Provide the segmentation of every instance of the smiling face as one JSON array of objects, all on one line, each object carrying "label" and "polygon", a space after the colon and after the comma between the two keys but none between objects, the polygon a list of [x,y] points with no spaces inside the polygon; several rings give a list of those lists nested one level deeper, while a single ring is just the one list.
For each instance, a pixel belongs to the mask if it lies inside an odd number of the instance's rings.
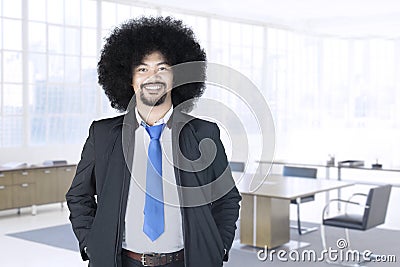
[{"label": "smiling face", "polygon": [[157,106],[171,102],[171,92],[173,80],[173,74],[170,66],[167,62],[165,58],[160,52],[156,51],[149,54],[144,57],[140,64],[133,69],[132,85],[136,95],[136,100],[148,106]]}]

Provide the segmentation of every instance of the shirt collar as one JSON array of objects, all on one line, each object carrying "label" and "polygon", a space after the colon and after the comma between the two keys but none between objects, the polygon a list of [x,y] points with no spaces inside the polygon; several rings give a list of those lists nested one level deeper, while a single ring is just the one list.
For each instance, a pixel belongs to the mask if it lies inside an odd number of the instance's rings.
[{"label": "shirt collar", "polygon": [[[152,125],[155,125],[166,124],[170,118],[173,112],[173,108],[171,105],[171,107],[165,115]],[[135,107],[135,111],[136,119],[140,126],[141,125],[147,125],[147,123],[143,120],[138,111],[137,107]]]}]

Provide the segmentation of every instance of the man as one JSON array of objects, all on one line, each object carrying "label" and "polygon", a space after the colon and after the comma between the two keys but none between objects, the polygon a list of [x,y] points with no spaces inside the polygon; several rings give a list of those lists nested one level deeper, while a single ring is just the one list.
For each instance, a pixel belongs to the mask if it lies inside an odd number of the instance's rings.
[{"label": "man", "polygon": [[193,32],[179,21],[169,18],[156,17],[131,20],[115,29],[104,45],[98,66],[99,80],[113,107],[127,112],[124,116],[92,122],[76,175],[66,196],[73,230],[78,240],[82,258],[89,261],[89,266],[99,267],[162,266],[211,267],[222,266],[223,261],[227,261],[234,236],[241,198],[234,184],[216,124],[192,117],[182,111],[190,110],[194,100],[203,94],[205,72],[204,63],[187,74],[196,76],[195,83],[180,83],[177,79],[186,75],[174,69],[174,65],[190,62],[205,62],[205,53],[195,39]]}]

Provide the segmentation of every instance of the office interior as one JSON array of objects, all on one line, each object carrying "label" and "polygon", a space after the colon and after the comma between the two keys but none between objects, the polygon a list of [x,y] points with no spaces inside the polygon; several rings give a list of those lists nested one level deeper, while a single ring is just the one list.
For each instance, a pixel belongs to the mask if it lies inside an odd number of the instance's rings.
[{"label": "office interior", "polygon": [[[310,0],[191,1],[69,0],[0,0],[0,175],[14,168],[25,171],[31,168],[56,168],[58,182],[50,179],[39,182],[34,190],[43,198],[43,202],[19,205],[21,198],[15,189],[12,197],[3,190],[13,184],[0,184],[0,197],[7,198],[10,205],[0,203],[0,266],[87,266],[87,262],[82,262],[78,251],[16,237],[12,234],[68,224],[69,212],[62,198],[77,164],[92,121],[122,114],[112,109],[97,80],[96,66],[101,49],[112,28],[129,19],[142,16],[170,16],[179,19],[192,28],[200,44],[206,51],[210,69],[221,66],[229,75],[216,84],[210,82],[192,114],[215,122],[221,127],[221,137],[230,161],[245,163],[244,173],[263,175],[282,175],[284,165],[317,168],[317,180],[341,181],[353,184],[342,189],[315,194],[315,200],[301,205],[301,219],[305,224],[320,227],[323,209],[330,200],[338,198],[347,199],[354,193],[368,193],[370,189],[386,184],[392,184],[385,222],[375,227],[386,235],[387,253],[400,257],[400,249],[390,247],[400,234],[400,217],[397,206],[400,199],[400,3],[395,0],[344,1]],[[231,259],[223,266],[266,266],[257,257],[257,248],[252,249],[240,244],[241,215],[238,222],[238,235],[231,250]],[[364,245],[375,248],[374,243],[379,236],[370,235],[368,231],[351,231],[357,238],[353,246]],[[299,235],[291,228],[290,237],[295,243],[307,239],[307,235]],[[290,205],[290,219],[293,224],[297,219],[296,205]],[[321,249],[320,228],[311,240]],[[239,77],[241,82],[227,88],[226,84]],[[326,262],[313,262],[315,266],[328,266]],[[366,266],[379,266],[377,262],[369,262]],[[297,265],[310,264],[305,262],[290,262]],[[354,161],[357,166],[348,166],[348,161]],[[280,262],[274,261],[267,264],[279,266]],[[380,264],[395,266],[395,261]],[[22,185],[31,186],[24,179]],[[379,248],[385,247],[385,242],[381,242]],[[46,188],[38,189],[41,184]]]}]

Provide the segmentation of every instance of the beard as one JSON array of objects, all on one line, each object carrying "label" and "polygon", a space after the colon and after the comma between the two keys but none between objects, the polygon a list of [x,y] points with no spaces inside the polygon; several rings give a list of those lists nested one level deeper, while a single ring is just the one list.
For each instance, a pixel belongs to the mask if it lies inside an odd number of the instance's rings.
[{"label": "beard", "polygon": [[162,83],[164,87],[161,97],[158,97],[146,96],[144,92],[145,89],[144,88],[145,84],[141,85],[140,96],[142,103],[148,106],[156,106],[160,105],[165,102],[165,101],[167,94],[166,89],[165,91],[166,85],[167,84]]},{"label": "beard", "polygon": [[157,98],[150,98],[145,96],[142,90],[140,93],[140,98],[143,104],[147,105],[148,106],[156,106],[161,105],[165,100],[167,95],[165,92],[161,97]]}]

